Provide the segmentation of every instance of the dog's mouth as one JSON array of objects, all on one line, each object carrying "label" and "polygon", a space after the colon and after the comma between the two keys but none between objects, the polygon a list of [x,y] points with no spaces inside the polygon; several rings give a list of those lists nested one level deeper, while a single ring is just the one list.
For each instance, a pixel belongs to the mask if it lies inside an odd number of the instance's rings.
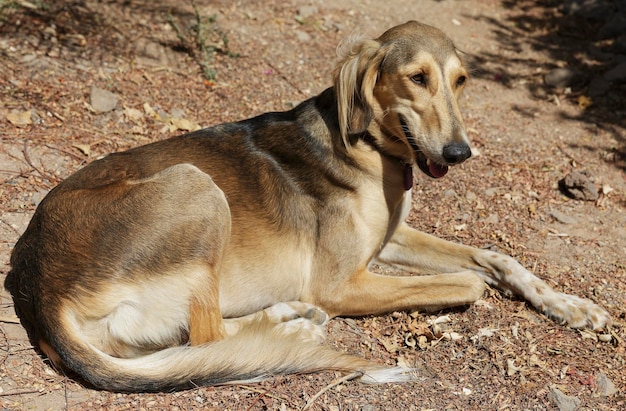
[{"label": "dog's mouth", "polygon": [[439,164],[428,158],[418,146],[415,139],[410,130],[403,117],[399,116],[401,126],[407,140],[416,154],[416,162],[421,171],[433,178],[440,178],[446,175],[448,171],[448,166]]}]

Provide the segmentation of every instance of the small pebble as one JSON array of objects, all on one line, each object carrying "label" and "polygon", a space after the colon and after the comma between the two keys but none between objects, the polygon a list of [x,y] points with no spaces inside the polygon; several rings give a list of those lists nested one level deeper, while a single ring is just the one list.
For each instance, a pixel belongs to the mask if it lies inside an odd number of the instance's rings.
[{"label": "small pebble", "polygon": [[578,398],[573,396],[569,396],[565,394],[557,388],[552,388],[549,394],[550,401],[557,407],[559,411],[574,411],[578,409],[581,404],[581,400]]},{"label": "small pebble", "polygon": [[103,89],[93,86],[91,90],[90,101],[91,106],[95,112],[99,113],[103,113],[108,112],[114,110],[117,104],[118,100],[118,96],[115,94]]},{"label": "small pebble", "polygon": [[573,171],[559,181],[559,187],[563,193],[570,197],[578,200],[591,201],[597,200],[599,195],[595,186],[588,176],[578,171]]},{"label": "small pebble", "polygon": [[551,210],[547,213],[557,221],[563,224],[574,224],[578,221],[576,219],[561,212],[556,210]]},{"label": "small pebble", "polygon": [[596,380],[596,393],[601,396],[610,396],[616,394],[617,390],[613,382],[603,373],[598,373]]}]

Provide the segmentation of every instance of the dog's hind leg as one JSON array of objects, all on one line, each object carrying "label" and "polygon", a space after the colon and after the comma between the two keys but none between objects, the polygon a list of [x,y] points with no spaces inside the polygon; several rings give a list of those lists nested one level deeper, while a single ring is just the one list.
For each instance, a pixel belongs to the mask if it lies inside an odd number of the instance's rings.
[{"label": "dog's hind leg", "polygon": [[[219,273],[222,255],[230,236],[230,216],[228,204],[224,194],[208,175],[190,164],[180,164],[169,168],[158,174],[158,178],[165,188],[176,192],[175,203],[170,205],[180,211],[181,225],[173,230],[181,230],[180,235],[199,233],[173,246],[192,252],[191,259],[198,259],[201,266],[200,277],[191,291],[192,295],[189,302],[189,341],[191,345],[198,345],[223,338],[225,335],[221,312],[219,308]],[[192,228],[187,226],[188,220],[197,227]]]},{"label": "dog's hind leg", "polygon": [[97,234],[77,245],[90,251],[89,259],[79,260],[74,256],[73,269],[83,273],[77,281],[96,288],[88,293],[77,292],[68,303],[71,312],[90,342],[109,354],[122,357],[132,357],[189,341],[193,346],[221,339],[225,336],[219,301],[219,275],[222,256],[230,235],[230,216],[228,204],[223,193],[207,174],[190,164],[178,164],[146,178],[121,181],[92,190],[78,190],[68,193],[62,200],[78,209],[71,217],[73,233],[88,228]]}]

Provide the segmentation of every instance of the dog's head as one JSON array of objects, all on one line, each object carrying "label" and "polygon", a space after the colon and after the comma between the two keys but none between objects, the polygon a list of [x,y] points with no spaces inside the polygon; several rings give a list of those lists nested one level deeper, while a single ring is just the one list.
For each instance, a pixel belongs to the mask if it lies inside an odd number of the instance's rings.
[{"label": "dog's head", "polygon": [[375,40],[363,40],[351,43],[336,71],[335,86],[338,102],[340,130],[346,145],[350,146],[350,136],[366,132],[371,136],[380,151],[410,163],[415,162],[426,175],[437,178],[445,175],[449,166],[463,162],[472,156],[457,101],[467,81],[468,73],[452,41],[438,29],[413,21],[389,29]]}]

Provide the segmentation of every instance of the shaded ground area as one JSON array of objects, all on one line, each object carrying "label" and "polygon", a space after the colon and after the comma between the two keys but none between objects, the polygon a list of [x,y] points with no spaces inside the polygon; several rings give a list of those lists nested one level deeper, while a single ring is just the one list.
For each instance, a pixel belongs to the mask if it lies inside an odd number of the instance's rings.
[{"label": "shaded ground area", "polygon": [[[354,382],[337,382],[343,376],[332,372],[278,378],[251,386],[200,388],[175,394],[125,395],[90,390],[56,372],[34,351],[14,316],[8,293],[0,292],[0,400],[4,409],[301,409],[311,402],[311,409],[486,410],[567,409],[552,397],[559,391],[587,410],[618,410],[626,407],[625,337],[626,267],[626,133],[626,81],[618,69],[625,62],[624,30],[609,31],[609,22],[626,14],[622,1],[381,1],[198,1],[195,10],[191,2],[56,1],[36,3],[0,1],[0,280],[8,270],[9,253],[40,200],[60,180],[99,156],[217,123],[245,118],[266,111],[286,109],[329,86],[338,42],[358,32],[372,36],[408,19],[418,19],[445,30],[473,64],[473,78],[461,103],[468,131],[480,155],[452,170],[445,179],[434,181],[418,175],[410,224],[440,237],[509,253],[561,291],[590,298],[608,309],[616,322],[610,333],[595,334],[576,331],[555,324],[520,302],[491,289],[480,303],[461,309],[438,313],[401,312],[379,317],[332,320],[328,344],[388,364],[414,365],[424,379],[415,384],[367,386]],[[572,171],[582,172],[599,194],[594,201],[572,200],[559,190],[559,181]]]}]

